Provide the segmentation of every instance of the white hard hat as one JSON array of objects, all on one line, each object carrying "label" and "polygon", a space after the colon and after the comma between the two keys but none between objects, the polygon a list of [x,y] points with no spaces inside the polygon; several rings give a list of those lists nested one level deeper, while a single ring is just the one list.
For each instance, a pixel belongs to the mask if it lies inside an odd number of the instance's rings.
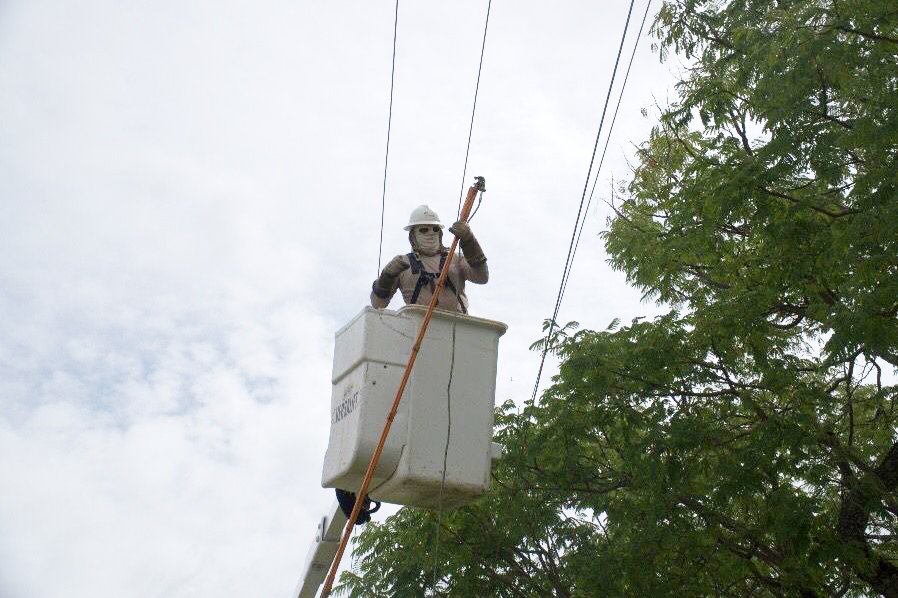
[{"label": "white hard hat", "polygon": [[420,205],[411,212],[408,225],[404,227],[404,230],[408,231],[419,225],[436,225],[443,228],[438,216],[433,210],[426,205]]}]

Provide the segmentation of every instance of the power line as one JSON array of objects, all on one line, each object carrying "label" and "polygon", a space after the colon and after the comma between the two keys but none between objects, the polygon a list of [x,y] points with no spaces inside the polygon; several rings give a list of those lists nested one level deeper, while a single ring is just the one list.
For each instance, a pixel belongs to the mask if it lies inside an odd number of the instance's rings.
[{"label": "power line", "polygon": [[592,174],[592,170],[606,114],[609,101],[627,32],[635,0],[631,0],[621,38],[600,121],[578,210],[559,289],[549,329],[531,399],[535,401],[541,376],[551,340],[560,306],[564,288],[572,260],[574,243],[576,239],[581,216],[586,198],[586,194]]},{"label": "power line", "polygon": [[457,214],[460,214],[462,205],[462,198],[465,187],[465,179],[473,128],[480,82],[483,61],[491,6],[491,0],[489,0],[486,13],[482,44],[477,77],[475,88],[474,97],[465,157],[458,204]]},{"label": "power line", "polygon": [[[593,198],[594,193],[599,176],[609,144],[628,79],[635,55],[644,27],[652,0],[648,0],[635,42],[633,48],[612,119],[594,179],[589,198],[584,211],[587,214]],[[580,239],[586,220],[585,215],[581,222],[571,261],[571,268],[579,246]],[[562,292],[562,300],[566,291],[567,283],[570,278],[570,270],[569,268]]]},{"label": "power line", "polygon": [[382,255],[386,189],[391,127],[394,85],[398,22],[398,16],[399,0],[396,0],[395,5],[392,57],[389,109],[388,114],[388,125],[384,165],[384,169],[382,201],[378,262],[376,277],[380,274]]}]

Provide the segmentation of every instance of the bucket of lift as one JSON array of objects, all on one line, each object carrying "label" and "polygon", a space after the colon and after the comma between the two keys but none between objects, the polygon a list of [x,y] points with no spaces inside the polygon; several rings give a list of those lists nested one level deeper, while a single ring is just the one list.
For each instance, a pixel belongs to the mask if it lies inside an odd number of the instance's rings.
[{"label": "bucket of lift", "polygon": [[[500,322],[436,309],[430,323],[370,486],[369,495],[374,500],[410,506],[454,508],[468,503],[488,491],[491,463],[502,449],[492,441],[498,342],[508,327]],[[395,312],[367,307],[336,333],[332,382],[330,434],[322,475],[322,486],[354,491],[359,487],[378,441],[427,308],[409,304]]]}]

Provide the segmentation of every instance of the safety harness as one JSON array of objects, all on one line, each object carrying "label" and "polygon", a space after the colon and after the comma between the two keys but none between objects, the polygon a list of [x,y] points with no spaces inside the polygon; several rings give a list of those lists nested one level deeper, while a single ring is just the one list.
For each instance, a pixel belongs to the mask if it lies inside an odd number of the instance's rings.
[{"label": "safety harness", "polygon": [[[435,285],[440,273],[444,267],[448,252],[441,252],[439,267],[437,272],[427,272],[422,263],[414,252],[407,254],[411,269],[412,274],[417,274],[418,278],[410,300],[410,304],[416,304],[421,290],[424,286],[429,284],[431,292],[435,289]],[[447,275],[446,282],[446,287],[456,296],[458,305],[461,306],[462,312],[466,314],[466,309],[463,302],[458,296],[458,291]]]}]

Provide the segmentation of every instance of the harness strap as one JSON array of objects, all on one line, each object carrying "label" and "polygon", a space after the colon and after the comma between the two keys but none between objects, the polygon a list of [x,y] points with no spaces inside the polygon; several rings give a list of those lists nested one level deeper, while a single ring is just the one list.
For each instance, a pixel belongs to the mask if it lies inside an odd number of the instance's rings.
[{"label": "harness strap", "polygon": [[[407,254],[413,274],[418,274],[418,279],[412,294],[411,303],[416,304],[422,288],[429,283],[432,289],[435,282],[439,277],[439,272],[433,273],[426,271],[423,264],[414,253]],[[446,286],[456,297],[457,301],[464,311],[463,305],[458,297],[458,293],[453,283],[447,275]],[[442,271],[447,255],[446,253],[441,253],[439,271]]]}]

